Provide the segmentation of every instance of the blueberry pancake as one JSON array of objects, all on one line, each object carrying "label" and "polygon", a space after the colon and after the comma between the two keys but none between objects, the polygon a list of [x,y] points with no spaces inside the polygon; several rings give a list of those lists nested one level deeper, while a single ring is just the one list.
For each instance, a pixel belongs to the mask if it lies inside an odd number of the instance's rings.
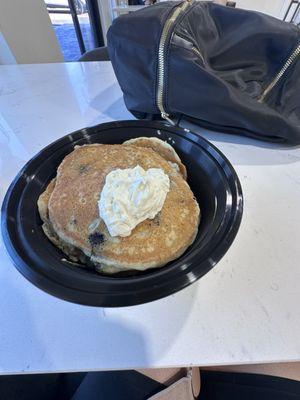
[{"label": "blueberry pancake", "polygon": [[128,140],[123,143],[125,145],[134,145],[134,146],[150,148],[154,150],[170,163],[171,166],[176,170],[180,172],[184,179],[188,178],[187,177],[186,169],[175,150],[170,144],[158,138],[154,137],[141,137],[137,138]]},{"label": "blueberry pancake", "polygon": [[[132,145],[105,145],[93,144],[76,147],[74,151],[67,155],[58,168],[56,179],[50,182],[45,192],[41,194],[38,204],[45,234],[57,246],[72,260],[94,266],[97,271],[111,274],[117,272],[131,270],[143,270],[160,267],[177,258],[191,245],[197,235],[200,211],[197,203],[190,188],[180,173],[176,172],[167,160],[151,148]],[[159,168],[169,177],[170,187],[161,210],[153,219],[147,219],[138,224],[132,231],[130,235],[125,237],[111,236],[104,222],[99,216],[98,201],[105,183],[106,176],[112,171],[119,169],[134,168],[138,165],[147,170],[153,168]]]}]

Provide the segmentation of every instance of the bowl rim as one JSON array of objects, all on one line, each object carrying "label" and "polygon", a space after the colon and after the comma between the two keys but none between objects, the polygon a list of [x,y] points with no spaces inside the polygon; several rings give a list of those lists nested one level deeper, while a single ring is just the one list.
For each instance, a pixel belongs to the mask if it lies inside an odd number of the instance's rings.
[{"label": "bowl rim", "polygon": [[[195,134],[189,130],[155,121],[148,121],[127,120],[109,122],[90,127],[77,130],[58,139],[45,147],[29,160],[19,172],[10,185],[3,200],[1,211],[2,216],[1,221],[2,234],[6,248],[16,267],[31,283],[43,290],[62,299],[73,302],[90,306],[118,307],[141,304],[161,298],[176,292],[189,285],[203,276],[220,260],[230,247],[238,231],[241,221],[243,210],[243,197],[241,185],[233,166],[220,150],[201,136]],[[210,256],[198,264],[197,273],[192,273],[188,269],[192,264],[185,265],[181,258],[170,263],[176,270],[173,275],[173,285],[165,285],[161,283],[151,291],[147,283],[156,279],[162,279],[170,274],[167,268],[154,269],[150,274],[133,278],[135,284],[141,283],[141,289],[133,288],[129,289],[132,278],[124,278],[96,276],[99,283],[102,278],[108,283],[121,285],[128,288],[126,294],[115,293],[112,291],[99,293],[92,290],[88,291],[68,286],[54,280],[42,273],[42,271],[33,270],[33,267],[28,265],[14,245],[14,241],[7,223],[8,211],[12,196],[25,171],[37,160],[43,155],[56,150],[58,145],[65,146],[67,138],[71,141],[82,139],[86,134],[98,135],[110,129],[140,127],[167,131],[193,143],[206,151],[226,169],[228,176],[230,176],[233,193],[237,201],[231,212],[231,223],[222,239],[211,250]],[[78,271],[86,276],[86,271]],[[192,258],[193,252],[187,255]],[[22,192],[26,189],[24,185]]]}]

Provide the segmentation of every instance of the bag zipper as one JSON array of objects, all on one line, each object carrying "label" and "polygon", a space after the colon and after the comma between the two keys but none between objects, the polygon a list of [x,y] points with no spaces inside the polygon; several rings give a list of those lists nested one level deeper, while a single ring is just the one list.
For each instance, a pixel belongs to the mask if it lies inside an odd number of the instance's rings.
[{"label": "bag zipper", "polygon": [[[194,45],[191,45],[193,46],[189,49],[187,49],[191,51],[200,58],[204,65],[205,63],[204,57],[203,55],[199,49]],[[176,35],[176,36],[182,39],[187,41],[187,39],[181,35],[180,36],[177,32]]]},{"label": "bag zipper", "polygon": [[177,19],[193,2],[193,0],[185,0],[177,7],[166,21],[163,28],[159,44],[158,55],[158,68],[157,85],[157,89],[156,98],[157,106],[161,114],[161,117],[168,121],[170,124],[175,125],[173,121],[169,117],[169,115],[166,111],[164,107],[163,100],[165,88],[164,89],[165,73],[165,52],[167,43],[167,39],[173,25]]},{"label": "bag zipper", "polygon": [[266,97],[270,92],[278,83],[285,74],[289,68],[296,60],[300,55],[300,42],[298,45],[290,55],[280,70],[269,84],[264,90],[258,99],[259,103],[264,101]]},{"label": "bag zipper", "polygon": [[199,57],[203,63],[204,65],[205,63],[205,62],[204,58],[202,54],[199,50],[200,49],[197,49],[194,45],[191,49],[191,51]]}]

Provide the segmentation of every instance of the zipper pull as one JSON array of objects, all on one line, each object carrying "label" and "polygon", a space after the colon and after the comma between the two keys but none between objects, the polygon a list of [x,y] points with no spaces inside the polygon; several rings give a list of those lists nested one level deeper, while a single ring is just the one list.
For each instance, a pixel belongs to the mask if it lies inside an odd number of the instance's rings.
[{"label": "zipper pull", "polygon": [[169,122],[172,126],[176,126],[175,122],[171,119],[169,118],[169,114],[162,112],[161,115],[162,118]]}]

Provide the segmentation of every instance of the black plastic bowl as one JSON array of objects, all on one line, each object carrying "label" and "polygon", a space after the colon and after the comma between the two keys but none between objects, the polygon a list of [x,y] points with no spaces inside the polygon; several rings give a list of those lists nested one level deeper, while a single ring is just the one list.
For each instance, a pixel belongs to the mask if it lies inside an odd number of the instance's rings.
[{"label": "black plastic bowl", "polygon": [[[191,284],[209,271],[227,251],[237,233],[241,220],[243,204],[241,187],[235,171],[223,154],[206,140],[186,130],[176,127],[171,127],[158,122],[136,121],[123,121],[103,124],[77,131],[62,138],[51,144],[29,161],[17,176],[9,188],[2,205],[2,231],[6,247],[17,269],[32,283],[45,291],[62,299],[86,305],[111,307],[135,305],[151,301],[171,294]],[[168,141],[176,150],[187,168],[189,183],[199,203],[201,211],[201,222],[196,240],[180,258],[162,268],[150,270],[128,277],[108,277],[74,266],[63,261],[64,255],[47,238],[43,233],[37,207],[37,200],[49,182],[56,174],[56,169],[64,157],[73,150],[74,146],[90,143],[121,143],[128,139],[142,136],[155,137]]]}]

